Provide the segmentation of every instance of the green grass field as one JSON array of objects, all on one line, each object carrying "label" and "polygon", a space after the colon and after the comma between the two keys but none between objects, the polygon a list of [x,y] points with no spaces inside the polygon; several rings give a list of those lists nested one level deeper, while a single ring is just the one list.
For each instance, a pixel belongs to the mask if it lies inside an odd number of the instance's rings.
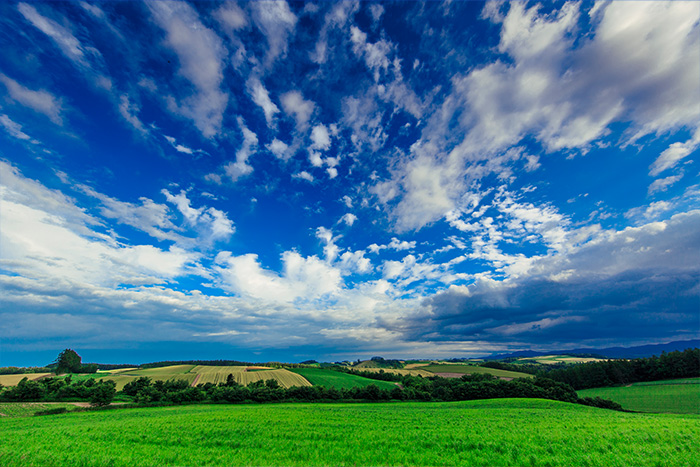
[{"label": "green grass field", "polygon": [[314,404],[202,405],[89,412],[30,418],[0,418],[0,465],[6,466],[200,466],[246,465],[269,466],[321,465],[354,466],[604,466],[700,466],[700,417],[692,415],[659,415],[624,413],[537,399],[502,399],[451,403]]},{"label": "green grass field", "polygon": [[328,388],[333,387],[337,389],[348,389],[354,387],[365,387],[374,384],[380,388],[390,390],[396,387],[395,383],[370,379],[350,374],[329,370],[310,368],[297,368],[289,370],[304,377],[313,385],[323,386]]},{"label": "green grass field", "polygon": [[9,417],[13,418],[18,417],[23,417],[32,416],[39,411],[64,407],[69,410],[73,410],[77,407],[73,404],[69,403],[26,403],[19,402],[15,403],[0,403],[0,418]]},{"label": "green grass field", "polygon": [[672,380],[637,383],[627,387],[614,387],[590,389],[578,391],[579,397],[599,397],[612,400],[622,405],[624,409],[642,412],[700,414],[700,378]]},{"label": "green grass field", "polygon": [[430,365],[417,367],[417,369],[428,371],[432,373],[479,374],[491,374],[500,378],[533,378],[534,376],[529,374],[504,370],[482,367],[474,365],[452,364],[432,364]]}]

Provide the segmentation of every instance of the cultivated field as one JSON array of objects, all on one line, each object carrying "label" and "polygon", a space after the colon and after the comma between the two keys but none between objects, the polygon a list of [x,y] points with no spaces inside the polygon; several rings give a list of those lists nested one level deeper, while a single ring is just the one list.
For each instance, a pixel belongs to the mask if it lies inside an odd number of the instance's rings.
[{"label": "cultivated field", "polygon": [[395,383],[390,382],[374,380],[350,374],[330,370],[311,368],[298,368],[290,370],[295,373],[302,376],[312,384],[329,388],[333,387],[337,389],[349,389],[353,387],[365,387],[373,384],[383,389],[392,389],[396,387]]},{"label": "cultivated field", "polygon": [[596,358],[586,357],[576,357],[564,355],[546,355],[548,356],[530,357],[519,358],[515,363],[529,363],[534,362],[549,365],[560,363],[567,363],[571,364],[580,363],[584,363],[602,361],[606,360]]},{"label": "cultivated field", "polygon": [[445,363],[441,363],[439,364],[432,364],[420,367],[420,369],[434,374],[446,376],[447,375],[452,375],[457,376],[465,374],[491,374],[499,378],[533,378],[534,376],[529,374],[504,370],[483,367],[472,365]]},{"label": "cultivated field", "polygon": [[69,410],[76,408],[75,404],[69,403],[48,403],[26,402],[0,403],[0,418],[7,417],[22,417],[33,416],[36,412],[51,409],[59,408],[63,407]]},{"label": "cultivated field", "polygon": [[29,373],[25,374],[18,374],[4,375],[0,375],[0,384],[3,386],[16,386],[22,379],[26,377],[30,380],[34,380],[49,376],[53,376],[53,373]]},{"label": "cultivated field", "polygon": [[432,466],[700,466],[700,417],[694,415],[632,414],[537,399],[500,399],[495,400],[446,403],[203,405],[117,410],[25,418],[1,418],[0,425],[4,440],[0,444],[0,466],[124,466],[223,465],[292,466],[301,465]]},{"label": "cultivated field", "polygon": [[642,412],[700,414],[700,378],[672,380],[636,383],[626,387],[611,387],[590,389],[578,391],[579,397],[599,397],[612,400],[622,405],[624,409]]},{"label": "cultivated field", "polygon": [[247,385],[255,381],[273,379],[286,388],[294,386],[310,386],[311,384],[302,377],[285,369],[274,369],[262,367],[228,366],[211,366],[178,365],[147,369],[141,369],[120,372],[119,374],[102,377],[103,380],[113,380],[117,385],[117,390],[121,390],[128,382],[133,381],[140,377],[149,377],[153,380],[168,380],[173,379],[184,380],[193,385],[209,383],[217,384],[226,381],[228,375],[232,374],[235,381],[240,384]]},{"label": "cultivated field", "polygon": [[434,376],[434,374],[430,372],[420,369],[404,369],[372,368],[359,368],[358,371],[364,371],[374,373],[379,373],[381,372],[402,375],[418,376],[427,377]]}]

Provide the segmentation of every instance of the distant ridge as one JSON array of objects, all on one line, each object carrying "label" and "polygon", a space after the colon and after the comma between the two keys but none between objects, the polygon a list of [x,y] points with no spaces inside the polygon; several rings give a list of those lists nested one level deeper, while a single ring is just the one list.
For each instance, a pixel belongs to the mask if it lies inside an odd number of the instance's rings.
[{"label": "distant ridge", "polygon": [[509,358],[522,358],[542,356],[547,355],[580,354],[594,355],[609,358],[642,358],[660,355],[663,352],[682,351],[686,349],[700,347],[700,339],[693,339],[695,340],[675,341],[663,344],[654,344],[630,347],[590,348],[583,348],[564,350],[555,350],[543,352],[535,351],[520,351],[503,354],[494,354],[482,357],[483,359],[492,360],[497,360]]}]

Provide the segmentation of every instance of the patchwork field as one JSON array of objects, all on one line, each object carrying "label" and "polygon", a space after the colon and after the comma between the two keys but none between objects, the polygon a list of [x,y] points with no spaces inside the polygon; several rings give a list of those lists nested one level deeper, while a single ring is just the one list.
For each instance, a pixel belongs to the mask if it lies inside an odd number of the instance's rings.
[{"label": "patchwork field", "polygon": [[22,379],[26,377],[30,380],[34,380],[53,375],[53,373],[29,373],[27,374],[18,374],[4,375],[0,375],[0,384],[3,386],[16,386]]},{"label": "patchwork field", "polygon": [[391,369],[383,368],[385,369],[377,368],[358,368],[359,371],[364,371],[374,373],[379,373],[381,372],[402,375],[418,376],[427,377],[434,376],[434,374],[430,372],[420,369]]},{"label": "patchwork field", "polygon": [[578,357],[563,355],[550,355],[546,356],[517,358],[516,363],[527,363],[534,362],[549,365],[560,363],[567,363],[571,364],[580,363],[584,363],[601,361],[605,361],[604,359],[585,357]]},{"label": "patchwork field", "polygon": [[624,409],[642,412],[665,413],[700,414],[700,377],[691,379],[684,379],[638,383],[625,387],[613,387],[590,389],[578,391],[579,397],[599,397],[612,400],[622,405]]},{"label": "patchwork field", "polygon": [[499,378],[533,378],[534,376],[529,374],[504,370],[482,367],[474,365],[455,364],[447,363],[442,363],[438,364],[432,364],[420,367],[420,369],[441,376],[452,375],[456,377],[465,374],[491,374]]},{"label": "patchwork field", "polygon": [[126,466],[223,465],[292,466],[300,465],[465,466],[700,466],[700,417],[693,415],[640,414],[616,412],[557,402],[532,399],[501,399],[495,400],[448,403],[204,405],[117,410],[27,418],[1,418],[0,429],[4,434],[0,449],[0,466]]},{"label": "patchwork field", "polygon": [[128,382],[133,381],[139,377],[149,377],[153,380],[184,380],[193,385],[212,383],[217,384],[226,381],[228,375],[232,374],[236,382],[243,385],[247,385],[255,381],[273,379],[286,388],[294,386],[310,386],[311,384],[302,377],[285,369],[273,369],[261,367],[229,366],[211,366],[178,365],[165,367],[148,369],[141,369],[120,372],[119,374],[102,377],[101,379],[114,381],[117,385],[117,390],[121,390]]},{"label": "patchwork field", "polygon": [[329,388],[333,387],[337,389],[349,389],[353,387],[365,387],[373,384],[383,389],[392,389],[396,387],[394,383],[369,379],[355,375],[329,370],[310,368],[297,368],[290,371],[302,376],[312,384]]}]

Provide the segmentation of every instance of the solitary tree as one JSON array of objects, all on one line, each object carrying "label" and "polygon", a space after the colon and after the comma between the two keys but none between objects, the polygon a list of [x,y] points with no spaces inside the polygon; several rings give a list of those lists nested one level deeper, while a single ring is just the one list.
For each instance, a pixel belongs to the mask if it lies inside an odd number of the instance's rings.
[{"label": "solitary tree", "polygon": [[74,350],[70,349],[66,349],[60,353],[55,363],[57,364],[56,370],[56,374],[65,373],[76,373],[80,372],[82,364],[82,359]]}]

